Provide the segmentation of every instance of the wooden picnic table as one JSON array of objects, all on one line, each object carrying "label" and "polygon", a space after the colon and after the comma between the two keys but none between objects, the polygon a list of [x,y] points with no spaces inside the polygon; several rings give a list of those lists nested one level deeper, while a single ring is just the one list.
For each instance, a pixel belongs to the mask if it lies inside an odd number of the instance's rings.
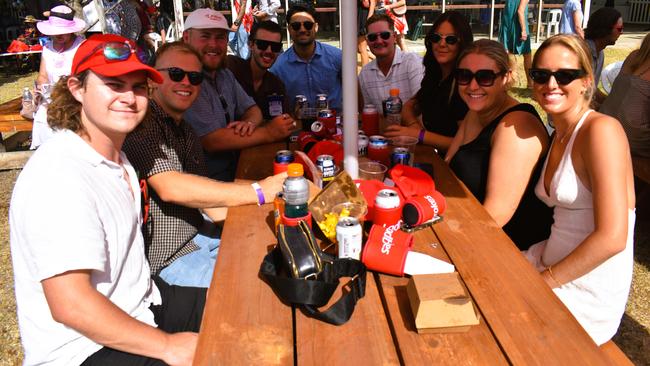
[{"label": "wooden picnic table", "polygon": [[3,138],[2,137],[2,133],[8,133],[24,131],[31,131],[33,126],[33,121],[25,118],[20,115],[20,111],[22,107],[22,97],[17,98],[4,103],[0,104],[0,152],[6,151]]},{"label": "wooden picnic table", "polygon": [[[272,229],[272,205],[230,208],[224,227],[219,255],[208,295],[195,358],[195,365],[244,365],[253,364],[276,365],[479,365],[520,364],[524,365],[569,364],[603,365],[616,363],[631,364],[613,342],[599,349],[505,234],[439,157],[426,148],[418,146],[416,160],[433,164],[436,188],[446,196],[448,206],[443,222],[415,234],[415,249],[454,264],[481,315],[480,323],[466,332],[417,333],[406,293],[407,278],[368,273],[365,298],[360,300],[350,321],[338,327],[310,318],[282,303],[258,274],[261,260],[276,242]],[[271,174],[273,157],[276,151],[287,147],[282,142],[243,150],[236,178],[258,180]]]}]

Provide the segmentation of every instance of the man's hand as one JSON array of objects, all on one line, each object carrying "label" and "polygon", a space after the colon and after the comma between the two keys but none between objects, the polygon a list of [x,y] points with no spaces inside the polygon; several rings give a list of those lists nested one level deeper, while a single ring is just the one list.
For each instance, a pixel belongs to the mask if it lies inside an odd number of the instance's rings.
[{"label": "man's hand", "polygon": [[228,128],[232,128],[234,131],[234,133],[239,135],[243,137],[252,135],[255,130],[257,126],[257,125],[252,122],[248,121],[234,121],[225,126]]},{"label": "man's hand", "polygon": [[521,41],[527,41],[525,40],[529,37],[528,36],[525,30],[522,30],[520,38]]},{"label": "man's hand", "polygon": [[258,182],[263,191],[266,203],[270,203],[274,200],[277,193],[283,190],[283,182],[287,177],[287,173],[281,173],[276,175],[268,177]]},{"label": "man's hand", "polygon": [[269,135],[273,141],[278,141],[289,136],[297,127],[296,121],[289,115],[285,113],[279,116],[274,117],[265,127],[268,131]]},{"label": "man's hand", "polygon": [[192,365],[198,338],[198,334],[191,332],[181,332],[179,333],[168,334],[166,344],[164,348],[166,350],[162,360],[171,366]]},{"label": "man's hand", "polygon": [[233,32],[237,32],[238,28],[239,30],[239,25],[237,25],[234,23],[233,23],[230,28],[231,31]]}]

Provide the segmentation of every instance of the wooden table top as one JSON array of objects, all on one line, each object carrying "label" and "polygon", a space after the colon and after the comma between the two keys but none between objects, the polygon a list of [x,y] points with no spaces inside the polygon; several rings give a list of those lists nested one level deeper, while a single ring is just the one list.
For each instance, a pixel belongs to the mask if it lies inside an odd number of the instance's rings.
[{"label": "wooden table top", "polygon": [[[365,298],[360,300],[350,321],[338,327],[310,318],[282,303],[258,274],[262,258],[276,242],[272,230],[271,205],[230,208],[222,236],[220,251],[208,297],[195,358],[195,365],[269,364],[274,365],[306,364],[310,365],[339,364],[364,365],[446,365],[523,364],[527,365],[568,364],[606,365],[608,360],[505,234],[441,159],[426,148],[418,146],[415,159],[433,164],[436,186],[448,200],[443,222],[415,234],[415,250],[452,262],[455,266],[481,314],[481,322],[466,332],[417,334],[406,292],[407,278],[369,273]],[[282,142],[243,150],[236,177],[257,180],[270,175],[275,152],[286,147]]]},{"label": "wooden table top", "polygon": [[32,121],[21,116],[20,111],[22,107],[22,98],[20,97],[4,103],[0,105],[0,132],[7,132],[28,131],[32,130],[33,123]]}]

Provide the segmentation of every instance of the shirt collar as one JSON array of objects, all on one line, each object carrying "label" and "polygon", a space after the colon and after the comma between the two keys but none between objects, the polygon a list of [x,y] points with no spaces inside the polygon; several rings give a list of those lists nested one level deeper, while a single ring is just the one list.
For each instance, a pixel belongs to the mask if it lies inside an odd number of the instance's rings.
[{"label": "shirt collar", "polygon": [[[400,64],[402,62],[403,56],[402,52],[396,44],[395,49],[395,51],[391,65],[391,70],[394,65]],[[376,60],[374,60],[371,65],[370,68],[375,70],[379,70],[378,64]]]},{"label": "shirt collar", "polygon": [[314,53],[310,59],[306,61],[297,56],[294,46],[290,47],[287,51],[288,52],[287,59],[289,62],[293,62],[308,63],[312,60],[317,57],[321,57],[323,54],[323,47],[319,41],[315,41],[315,48]]},{"label": "shirt collar", "polygon": [[[86,161],[95,167],[104,164],[112,168],[120,168],[120,166],[114,162],[107,159],[94,149],[80,136],[71,130],[66,129],[59,132],[62,136],[61,138],[65,140],[70,148],[70,152],[76,156]],[[120,158],[124,161],[125,157],[124,153],[120,150]]]}]

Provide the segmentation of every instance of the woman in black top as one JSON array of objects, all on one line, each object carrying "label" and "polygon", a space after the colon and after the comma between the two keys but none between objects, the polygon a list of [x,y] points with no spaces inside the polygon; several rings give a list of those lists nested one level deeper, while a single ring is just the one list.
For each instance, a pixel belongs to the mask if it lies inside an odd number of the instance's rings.
[{"label": "woman in black top", "polygon": [[541,167],[549,145],[547,132],[538,114],[531,105],[520,103],[506,93],[513,78],[508,56],[502,44],[484,39],[475,42],[460,55],[458,67],[454,73],[460,96],[470,108],[458,131],[445,158],[455,173],[482,204],[496,222],[522,250],[541,240],[548,238],[552,221],[552,211],[534,196],[534,186],[538,179]]},{"label": "woman in black top", "polygon": [[472,43],[473,37],[470,25],[462,14],[456,11],[448,11],[439,16],[425,39],[426,53],[423,60],[425,68],[425,75],[421,83],[421,88],[418,93],[404,104],[402,115],[402,126],[390,126],[385,133],[386,137],[405,136],[411,136],[419,138],[421,143],[433,146],[441,150],[447,150],[458,128],[459,121],[463,119],[467,111],[465,104],[459,96],[456,90],[452,74],[459,55],[464,49]]}]

